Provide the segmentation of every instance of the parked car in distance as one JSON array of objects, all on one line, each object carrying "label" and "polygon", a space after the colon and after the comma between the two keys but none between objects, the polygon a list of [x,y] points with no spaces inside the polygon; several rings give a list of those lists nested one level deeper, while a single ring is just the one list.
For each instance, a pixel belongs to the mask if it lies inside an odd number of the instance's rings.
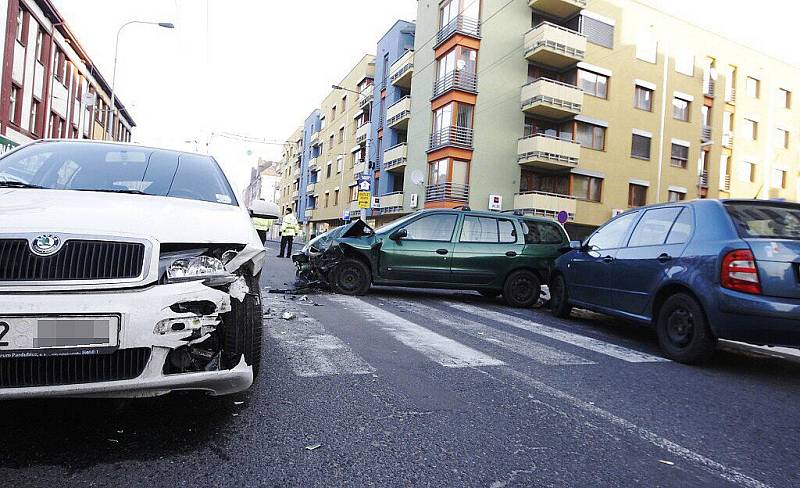
[{"label": "parked car in distance", "polygon": [[550,284],[552,310],[557,317],[568,317],[573,306],[655,326],[660,346],[667,356],[679,362],[697,363],[711,358],[718,338],[770,346],[800,346],[800,205],[795,203],[755,200],[697,200],[690,202],[670,203],[635,209],[616,217],[597,230],[584,243],[571,243],[573,250],[557,260]]},{"label": "parked car in distance", "polygon": [[219,164],[210,156],[115,143],[76,141],[38,141],[4,154],[0,160],[0,399],[65,396],[147,397],[179,390],[197,390],[220,396],[248,389],[260,367],[262,322],[259,279],[266,252],[251,222],[251,217],[276,218],[277,206],[258,201],[250,211],[239,202]]},{"label": "parked car in distance", "polygon": [[568,237],[562,226],[554,221],[505,213],[493,213],[454,209],[450,210],[425,210],[409,215],[375,231],[359,220],[335,229],[310,241],[302,251],[294,256],[300,277],[325,281],[335,292],[352,295],[365,294],[373,285],[475,290],[488,297],[503,296],[506,302],[515,307],[529,307],[540,298],[541,285],[547,282],[554,260],[568,244]]}]

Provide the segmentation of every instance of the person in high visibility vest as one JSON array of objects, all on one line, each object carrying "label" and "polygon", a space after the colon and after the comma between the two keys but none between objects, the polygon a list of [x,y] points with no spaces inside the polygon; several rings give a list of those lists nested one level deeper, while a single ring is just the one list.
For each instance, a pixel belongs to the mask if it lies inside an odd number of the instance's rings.
[{"label": "person in high visibility vest", "polygon": [[287,258],[291,257],[294,237],[300,233],[300,226],[298,221],[293,212],[292,208],[288,207],[285,212],[280,228],[281,239],[280,252],[277,257],[281,258],[285,257]]},{"label": "person in high visibility vest", "polygon": [[253,224],[256,229],[258,234],[261,239],[262,243],[266,244],[267,234],[272,226],[274,221],[271,219],[255,218],[255,217],[251,219]]}]

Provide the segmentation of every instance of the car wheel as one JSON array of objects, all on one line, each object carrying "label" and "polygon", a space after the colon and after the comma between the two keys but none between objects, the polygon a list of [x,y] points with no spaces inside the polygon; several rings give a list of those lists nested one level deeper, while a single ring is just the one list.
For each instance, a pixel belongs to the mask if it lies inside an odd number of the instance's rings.
[{"label": "car wheel", "polygon": [[539,299],[541,292],[541,284],[539,279],[534,273],[524,270],[518,270],[510,274],[506,280],[503,291],[503,297],[509,305],[519,308],[525,308],[533,306]]},{"label": "car wheel", "polygon": [[714,352],[717,340],[710,329],[700,304],[692,297],[683,293],[678,293],[668,298],[661,307],[657,319],[656,327],[659,343],[663,351],[669,358],[682,363],[691,364],[698,364],[709,360]]},{"label": "car wheel", "polygon": [[223,332],[221,340],[222,346],[222,362],[224,368],[231,369],[238,365],[243,354],[247,364],[252,366],[254,379],[258,376],[261,366],[263,326],[262,307],[258,276],[248,278],[247,283],[250,290],[241,301],[231,298],[231,311],[222,316],[223,324]]},{"label": "car wheel", "polygon": [[371,274],[369,268],[362,261],[355,259],[346,259],[337,265],[333,271],[331,283],[333,290],[337,293],[347,295],[365,295],[371,286]]},{"label": "car wheel", "polygon": [[569,318],[573,307],[569,303],[569,298],[565,281],[563,276],[559,274],[554,277],[550,285],[550,305],[553,315],[560,318]]},{"label": "car wheel", "polygon": [[498,290],[479,290],[479,293],[483,296],[487,298],[494,299],[500,296],[502,291]]}]

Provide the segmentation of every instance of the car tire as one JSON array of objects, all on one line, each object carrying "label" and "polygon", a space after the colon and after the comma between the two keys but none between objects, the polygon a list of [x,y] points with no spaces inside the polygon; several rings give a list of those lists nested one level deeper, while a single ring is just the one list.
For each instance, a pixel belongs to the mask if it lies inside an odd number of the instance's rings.
[{"label": "car tire", "polygon": [[669,358],[681,363],[690,364],[699,364],[710,360],[716,347],[717,339],[708,325],[703,309],[696,299],[686,293],[678,293],[669,297],[660,308],[656,322],[656,330],[661,349]]},{"label": "car tire", "polygon": [[231,311],[222,316],[223,324],[223,333],[221,339],[222,353],[221,357],[223,368],[231,369],[238,365],[243,355],[247,364],[252,366],[254,381],[261,368],[262,350],[263,319],[259,280],[259,276],[248,278],[247,283],[249,290],[242,301],[231,297]]},{"label": "car tire", "polygon": [[359,260],[350,258],[344,260],[335,267],[331,274],[331,286],[334,291],[339,294],[355,296],[365,295],[368,291],[371,285],[371,273],[369,268],[366,264]]},{"label": "car tire", "polygon": [[513,307],[520,308],[528,308],[533,306],[539,300],[541,292],[541,283],[538,277],[532,272],[525,270],[519,270],[511,273],[507,278],[504,285],[503,296],[507,304]]},{"label": "car tire", "polygon": [[484,297],[492,299],[495,299],[501,295],[503,293],[499,290],[479,290],[478,292]]},{"label": "car tire", "polygon": [[559,318],[570,318],[572,307],[569,302],[569,297],[565,280],[563,276],[559,274],[552,279],[550,286],[550,307],[553,315]]}]

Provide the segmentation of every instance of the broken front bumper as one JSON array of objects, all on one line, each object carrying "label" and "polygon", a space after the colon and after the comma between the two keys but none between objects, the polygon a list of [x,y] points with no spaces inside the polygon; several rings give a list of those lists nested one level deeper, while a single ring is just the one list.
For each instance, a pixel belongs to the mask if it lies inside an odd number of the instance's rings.
[{"label": "broken front bumper", "polygon": [[[0,399],[63,396],[144,397],[164,394],[177,390],[202,390],[214,395],[230,394],[247,389],[253,382],[253,369],[242,360],[233,369],[220,369],[219,360],[209,362],[204,371],[167,373],[175,367],[167,367],[169,352],[191,344],[201,346],[207,341],[213,341],[216,327],[221,325],[220,315],[231,311],[231,295],[227,292],[211,288],[198,281],[154,286],[145,289],[112,291],[106,292],[6,294],[0,296],[0,310],[3,316],[118,316],[120,320],[117,350],[144,349],[151,351],[145,365],[137,377],[110,381],[85,381],[75,384],[47,384],[30,387],[25,385],[8,387],[4,382],[0,388]],[[175,311],[184,309],[175,305],[205,303],[207,316],[197,312]],[[177,330],[171,324],[182,324],[183,328]],[[81,349],[75,349],[76,357],[81,357]]]}]

